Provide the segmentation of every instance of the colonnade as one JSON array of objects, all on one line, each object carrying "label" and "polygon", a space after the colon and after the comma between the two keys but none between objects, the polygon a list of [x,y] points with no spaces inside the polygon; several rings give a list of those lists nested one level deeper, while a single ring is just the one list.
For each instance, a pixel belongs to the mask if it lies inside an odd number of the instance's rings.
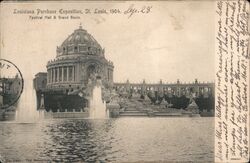
[{"label": "colonnade", "polygon": [[115,87],[117,91],[126,91],[132,93],[136,92],[143,93],[147,93],[151,91],[158,91],[163,92],[166,94],[176,95],[178,96],[185,95],[189,95],[193,93],[197,94],[196,95],[196,96],[203,95],[208,96],[213,95],[213,86],[207,86],[209,85],[203,86],[197,86],[193,85],[187,86],[173,86],[155,85],[151,85],[143,84],[139,85],[127,84],[115,84]]},{"label": "colonnade", "polygon": [[62,82],[75,81],[75,67],[73,66],[58,66],[60,67],[55,67],[48,69],[48,80],[47,78],[48,83],[55,83]]}]

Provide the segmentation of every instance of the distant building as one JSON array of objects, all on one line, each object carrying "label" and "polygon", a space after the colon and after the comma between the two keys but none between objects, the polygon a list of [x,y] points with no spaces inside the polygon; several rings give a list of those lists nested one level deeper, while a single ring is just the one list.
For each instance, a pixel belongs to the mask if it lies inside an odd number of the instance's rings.
[{"label": "distant building", "polygon": [[4,78],[0,78],[0,107],[10,104],[20,95],[20,92],[22,87],[22,83],[21,78],[17,75],[14,77],[9,78],[2,77]]},{"label": "distant building", "polygon": [[115,83],[114,85],[115,89],[119,92],[138,92],[143,94],[147,93],[151,91],[155,92],[155,91],[164,93],[165,94],[169,96],[175,96],[179,97],[181,96],[185,96],[190,99],[190,96],[195,97],[203,96],[205,98],[210,96],[214,97],[214,83],[210,82],[202,83],[195,79],[195,81],[191,83],[183,83],[178,80],[174,83],[163,83],[161,79],[159,83],[148,83],[144,80],[140,83],[130,83],[128,79],[125,83]]},{"label": "distant building", "polygon": [[35,90],[39,91],[44,90],[46,89],[47,83],[47,73],[45,72],[40,72],[36,74],[34,79],[33,81]]},{"label": "distant building", "polygon": [[190,104],[193,98],[198,106],[200,112],[207,112],[207,111],[211,113],[212,116],[214,109],[214,100],[215,94],[214,90],[215,86],[214,83],[202,82],[202,83],[195,79],[195,81],[191,83],[183,83],[178,80],[174,83],[163,83],[161,79],[159,83],[146,83],[145,80],[140,83],[130,83],[128,79],[126,83],[115,83],[114,86],[116,92],[122,96],[129,97],[135,94],[139,94],[143,97],[148,96],[150,97],[151,101],[157,103],[157,101],[165,100],[175,108],[180,109],[185,109]]}]

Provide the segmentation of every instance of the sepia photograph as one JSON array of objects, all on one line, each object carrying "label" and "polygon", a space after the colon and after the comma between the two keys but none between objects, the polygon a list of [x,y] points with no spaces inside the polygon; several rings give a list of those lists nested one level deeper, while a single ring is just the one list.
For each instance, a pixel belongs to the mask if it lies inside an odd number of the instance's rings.
[{"label": "sepia photograph", "polygon": [[214,162],[215,152],[215,86],[216,69],[215,57],[216,31],[215,27],[216,1],[69,1],[23,2],[2,2],[0,12],[1,19],[0,88],[0,162],[131,162]]}]

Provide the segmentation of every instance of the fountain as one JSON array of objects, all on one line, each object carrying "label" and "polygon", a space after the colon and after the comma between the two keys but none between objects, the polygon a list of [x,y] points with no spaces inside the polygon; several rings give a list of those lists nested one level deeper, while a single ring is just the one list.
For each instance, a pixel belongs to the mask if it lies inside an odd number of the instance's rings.
[{"label": "fountain", "polygon": [[92,94],[92,98],[90,99],[90,103],[89,108],[90,118],[95,119],[102,119],[109,118],[109,112],[106,108],[106,102],[104,101],[102,101],[102,96],[101,79],[97,80],[96,84],[93,89]]},{"label": "fountain", "polygon": [[15,116],[15,120],[18,122],[23,123],[34,123],[40,120],[44,119],[44,110],[37,110],[36,95],[36,93],[33,87],[33,83],[32,80],[26,79],[28,80],[23,80],[25,81],[24,85],[24,89],[19,101]]}]

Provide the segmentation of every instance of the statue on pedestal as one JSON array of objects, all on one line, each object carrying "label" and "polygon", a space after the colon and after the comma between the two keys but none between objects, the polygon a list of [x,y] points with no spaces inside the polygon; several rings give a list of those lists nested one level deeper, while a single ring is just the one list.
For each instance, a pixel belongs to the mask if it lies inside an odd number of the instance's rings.
[{"label": "statue on pedestal", "polygon": [[190,99],[190,103],[186,109],[189,111],[191,111],[193,113],[199,113],[199,108],[194,99],[194,98],[191,97]]}]

